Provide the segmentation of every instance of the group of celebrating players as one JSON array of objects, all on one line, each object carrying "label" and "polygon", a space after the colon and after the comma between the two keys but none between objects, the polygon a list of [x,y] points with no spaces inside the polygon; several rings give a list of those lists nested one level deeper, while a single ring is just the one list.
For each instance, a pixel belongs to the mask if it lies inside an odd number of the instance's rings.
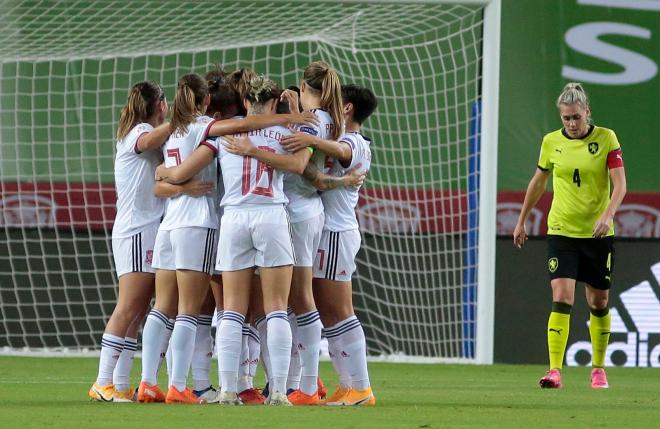
[{"label": "group of celebrating players", "polygon": [[[361,241],[354,209],[371,160],[370,141],[359,132],[362,124],[375,109],[378,101],[370,89],[355,85],[341,85],[337,72],[322,61],[306,66],[299,86],[283,90],[269,78],[246,68],[229,73],[217,68],[205,75],[187,74],[179,79],[168,123],[168,107],[162,87],[149,80],[133,85],[119,119],[115,164],[117,214],[112,235],[113,251],[119,283],[118,301],[102,337],[98,376],[88,395],[94,400],[108,402],[140,402],[296,405],[375,405],[375,399],[369,382],[364,331],[353,310],[351,278]],[[318,373],[322,329],[327,339],[330,358],[339,377],[339,387],[328,399]],[[137,343],[137,331],[148,311],[142,334],[142,377],[137,393],[128,383]],[[219,391],[213,388],[209,376],[214,346],[218,357]],[[164,393],[156,383],[162,360],[168,361],[168,390]],[[252,380],[260,360],[268,381],[263,391],[255,388]],[[218,322],[214,341],[211,331],[214,312]],[[192,389],[186,385],[192,371]],[[155,304],[149,308],[155,290]]]}]

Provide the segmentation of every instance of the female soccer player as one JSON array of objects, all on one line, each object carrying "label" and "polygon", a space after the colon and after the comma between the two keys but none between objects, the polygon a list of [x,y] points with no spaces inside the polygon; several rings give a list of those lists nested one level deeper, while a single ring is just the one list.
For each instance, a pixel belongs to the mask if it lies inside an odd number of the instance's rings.
[{"label": "female soccer player", "polygon": [[[115,166],[115,178],[117,194],[117,212],[112,233],[113,252],[119,283],[118,301],[103,335],[97,380],[89,391],[89,396],[94,400],[109,402],[131,402],[134,393],[128,385],[132,356],[137,346],[135,339],[137,330],[154,292],[154,271],[151,259],[156,234],[163,212],[163,201],[153,195],[155,167],[160,163],[159,153],[155,150],[163,144],[169,135],[169,125],[163,123],[167,110],[164,91],[153,81],[143,81],[134,85],[129,94],[127,102],[121,111],[117,136]],[[120,369],[123,374],[119,386],[113,385],[113,376],[120,354],[126,356]]]},{"label": "female soccer player", "polygon": [[370,386],[366,358],[366,343],[363,329],[354,312],[352,304],[352,288],[351,277],[356,268],[355,259],[360,246],[361,238],[355,213],[358,197],[359,186],[339,188],[337,178],[344,176],[353,169],[359,169],[364,175],[369,170],[371,162],[370,140],[360,133],[361,126],[377,107],[377,99],[369,89],[355,85],[344,85],[342,89],[343,106],[346,122],[346,131],[338,142],[325,141],[315,138],[303,138],[303,144],[314,146],[331,156],[330,173],[334,180],[324,177],[315,165],[310,164],[303,175],[322,191],[321,197],[325,208],[325,223],[321,240],[314,264],[314,296],[324,325],[331,358],[334,366],[340,377],[340,386],[326,402],[327,405],[375,405],[375,397]]},{"label": "female soccer player", "polygon": [[[604,362],[610,331],[610,316],[608,308],[608,293],[610,288],[613,258],[613,218],[626,193],[626,182],[620,145],[613,130],[590,124],[591,113],[587,95],[580,83],[568,83],[556,101],[564,128],[544,135],[537,169],[528,186],[523,204],[513,236],[514,245],[522,247],[527,239],[525,223],[529,214],[546,189],[547,180],[552,169],[554,195],[548,219],[548,268],[553,298],[547,333],[550,364],[550,369],[540,382],[542,388],[561,388],[561,371],[569,331],[570,313],[574,300],[576,281],[585,282],[587,302],[591,312],[589,329],[593,348],[591,380],[591,388],[608,388],[608,383],[604,368]],[[614,184],[610,198],[610,178]]]},{"label": "female soccer player", "polygon": [[[211,197],[192,198],[182,195],[169,201],[166,214],[160,226],[156,241],[153,266],[157,268],[156,279],[156,303],[149,316],[144,330],[143,365],[142,381],[138,393],[138,401],[143,402],[196,403],[201,401],[185,386],[191,363],[197,320],[202,302],[207,293],[216,247],[215,237],[217,224],[215,196]],[[204,146],[217,151],[216,143],[208,137],[261,128],[272,124],[301,123],[313,122],[311,115],[274,115],[242,120],[215,121],[203,115],[209,103],[208,85],[200,75],[188,74],[179,80],[175,99],[171,126],[173,133],[163,149],[166,167],[176,166],[191,155],[198,146]],[[171,384],[166,398],[155,383],[162,341],[168,320],[178,312],[171,339],[172,357]],[[215,180],[215,165],[199,173],[199,178]]]},{"label": "female soccer player", "polygon": [[[298,174],[288,172],[285,177],[285,192],[289,201],[287,208],[292,224],[292,236],[296,257],[291,288],[290,303],[296,317],[298,348],[302,369],[299,389],[290,394],[289,398],[294,405],[315,405],[320,403],[317,378],[322,325],[314,300],[312,288],[312,268],[324,223],[323,204],[315,188]],[[322,62],[314,62],[305,68],[300,87],[300,100],[303,108],[316,114],[320,121],[318,127],[301,127],[300,131],[322,138],[338,139],[344,129],[344,120],[342,112],[340,81],[337,72],[327,64]],[[321,167],[325,159],[322,153],[312,155],[312,162]]]}]

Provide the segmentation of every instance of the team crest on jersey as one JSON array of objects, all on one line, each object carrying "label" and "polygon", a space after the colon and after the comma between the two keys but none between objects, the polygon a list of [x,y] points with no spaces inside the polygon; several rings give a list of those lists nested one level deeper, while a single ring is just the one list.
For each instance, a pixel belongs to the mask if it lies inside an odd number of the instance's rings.
[{"label": "team crest on jersey", "polygon": [[591,154],[595,154],[598,152],[599,146],[597,142],[592,142],[588,144],[588,149]]},{"label": "team crest on jersey", "polygon": [[555,257],[548,259],[548,267],[550,272],[553,273],[557,270],[559,264],[558,260],[559,259]]}]

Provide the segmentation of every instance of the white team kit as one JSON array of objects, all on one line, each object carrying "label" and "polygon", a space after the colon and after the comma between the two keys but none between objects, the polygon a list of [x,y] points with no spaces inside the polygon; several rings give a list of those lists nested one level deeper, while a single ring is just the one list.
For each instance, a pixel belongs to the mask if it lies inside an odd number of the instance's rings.
[{"label": "white team kit", "polygon": [[[284,190],[289,202],[287,209],[292,225],[291,233],[296,255],[296,266],[303,267],[312,267],[315,253],[318,248],[324,223],[324,209],[322,201],[316,188],[307,180],[300,175],[286,171],[284,183]],[[329,139],[333,132],[334,126],[331,116],[327,111],[320,109],[312,109],[319,120],[319,125],[313,126],[306,125],[298,127],[298,130],[318,137],[322,139]],[[309,161],[315,164],[323,172],[326,155],[317,150]]]},{"label": "white team kit", "polygon": [[[321,196],[325,210],[325,223],[321,239],[314,263],[314,277],[338,281],[350,281],[352,274],[356,270],[355,259],[360,247],[361,240],[355,210],[359,197],[359,187],[353,187],[347,188],[341,187],[323,192]],[[370,140],[356,132],[350,132],[342,135],[339,141],[350,145],[352,149],[352,157],[350,165],[344,167],[338,160],[334,160],[328,174],[335,176],[342,176],[349,170],[358,166],[361,171],[367,172],[370,168],[371,160]]]},{"label": "white team kit", "polygon": [[164,202],[153,194],[155,170],[161,160],[159,151],[152,150],[142,153],[137,150],[137,141],[142,135],[154,130],[149,123],[140,123],[133,128],[125,138],[116,143],[116,153],[114,170],[117,198],[117,212],[112,232],[112,248],[117,276],[132,272],[144,272],[153,273],[152,260],[155,238],[164,208]]},{"label": "white team kit", "polygon": [[[225,191],[221,204],[224,210],[221,222],[219,242],[222,243],[218,252],[216,271],[234,271],[254,267],[273,267],[293,264],[295,259],[291,241],[289,221],[284,207],[288,201],[283,188],[284,173],[262,162],[247,156],[240,156],[229,153],[220,142],[218,153]],[[253,145],[260,149],[280,154],[289,154],[279,143],[283,136],[291,134],[288,129],[280,126],[275,126],[246,133]]]},{"label": "white team kit", "polygon": [[[217,245],[217,194],[213,193],[210,195],[195,197],[184,194],[169,199],[165,216],[158,230],[154,251],[153,267],[166,270],[189,270],[212,273]],[[194,122],[188,125],[185,133],[173,133],[162,148],[166,167],[176,166],[191,155],[194,150],[201,145],[206,145],[216,153],[218,149],[215,140],[208,138],[208,131],[215,121],[208,117],[199,115]],[[216,164],[212,163],[197,174],[192,179],[210,182],[216,181]]]}]

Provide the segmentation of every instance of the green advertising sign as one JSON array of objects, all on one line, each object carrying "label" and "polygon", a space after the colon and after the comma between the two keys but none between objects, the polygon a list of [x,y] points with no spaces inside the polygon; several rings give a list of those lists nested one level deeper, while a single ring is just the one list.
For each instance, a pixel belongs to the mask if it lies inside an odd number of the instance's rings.
[{"label": "green advertising sign", "polygon": [[657,172],[660,150],[658,145],[660,80],[657,73],[660,60],[660,2],[643,0],[504,0],[502,13],[499,157],[499,190],[524,190],[537,162],[543,134],[562,127],[555,102],[564,84],[570,81],[582,82],[590,97],[594,123],[615,130],[623,148],[629,192],[660,192],[660,176]]}]

